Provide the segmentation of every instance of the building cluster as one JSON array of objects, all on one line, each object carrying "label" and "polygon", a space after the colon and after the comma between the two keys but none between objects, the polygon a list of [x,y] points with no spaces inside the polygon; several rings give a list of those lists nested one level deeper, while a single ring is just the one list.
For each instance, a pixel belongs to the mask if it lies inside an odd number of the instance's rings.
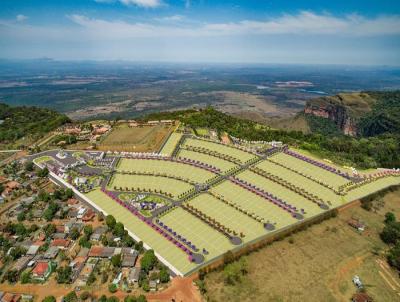
[{"label": "building cluster", "polygon": [[[86,141],[95,142],[101,139],[101,137],[109,133],[112,129],[111,125],[104,123],[92,123],[88,124],[68,124],[64,125],[58,129],[57,128],[57,133],[64,135],[70,135],[75,136],[78,141]],[[65,144],[66,142],[61,141],[57,144]]]},{"label": "building cluster", "polygon": [[[72,191],[55,185],[45,176],[39,176],[39,170],[22,161],[9,164],[0,175],[1,192],[0,217],[0,282],[31,284],[44,283],[54,280],[58,283],[66,283],[78,287],[94,285],[98,287],[112,285],[121,290],[129,292],[133,290],[141,292],[151,290],[155,291],[159,285],[160,267],[155,267],[149,272],[144,272],[139,261],[144,251],[142,244],[134,241],[123,229],[118,231],[107,225],[105,217],[75,196]],[[34,296],[0,291],[0,301],[33,301]],[[104,157],[99,153],[87,154],[88,159],[101,161]],[[143,288],[143,279],[148,283]],[[59,161],[67,161],[67,156]],[[153,277],[150,281],[150,273]]]}]

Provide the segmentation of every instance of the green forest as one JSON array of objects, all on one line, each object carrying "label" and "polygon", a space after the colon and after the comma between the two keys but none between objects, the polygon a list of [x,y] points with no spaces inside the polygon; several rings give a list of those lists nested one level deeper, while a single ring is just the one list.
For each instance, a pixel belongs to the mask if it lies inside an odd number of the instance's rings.
[{"label": "green forest", "polygon": [[[147,115],[144,119],[178,119],[187,125],[193,127],[207,127],[215,129],[220,132],[224,131],[235,137],[250,140],[281,141],[290,145],[302,148],[322,157],[329,158],[336,162],[361,168],[369,168],[384,167],[391,168],[400,166],[400,133],[386,133],[370,137],[353,138],[334,131],[331,125],[323,125],[331,132],[330,135],[316,132],[309,134],[305,134],[300,131],[290,131],[271,129],[270,127],[248,120],[237,118],[220,112],[211,107],[208,107],[199,111],[192,110],[176,112],[167,112]],[[317,123],[322,121],[314,121]]]},{"label": "green forest", "polygon": [[369,113],[360,120],[359,125],[361,135],[366,136],[373,136],[382,134],[387,133],[400,133],[400,91],[393,91],[391,92],[368,92],[368,94],[377,100],[371,112]]},{"label": "green forest", "polygon": [[[0,103],[0,144],[4,146],[8,144],[11,145],[23,138],[29,138],[31,141],[39,138],[45,134],[70,121],[68,117],[64,115],[48,109],[33,107],[28,107],[24,106],[20,107],[13,107]],[[24,147],[22,141],[17,147]]]}]

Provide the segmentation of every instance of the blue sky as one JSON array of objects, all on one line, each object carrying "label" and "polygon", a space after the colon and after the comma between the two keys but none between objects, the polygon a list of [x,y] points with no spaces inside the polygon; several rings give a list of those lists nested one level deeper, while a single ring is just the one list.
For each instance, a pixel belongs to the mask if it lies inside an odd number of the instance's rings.
[{"label": "blue sky", "polygon": [[311,0],[240,1],[174,0],[47,0],[0,0],[0,58],[30,58],[47,57],[64,60],[81,60],[79,59],[185,62],[289,63],[384,65],[400,65],[400,1],[372,0],[323,1]]}]

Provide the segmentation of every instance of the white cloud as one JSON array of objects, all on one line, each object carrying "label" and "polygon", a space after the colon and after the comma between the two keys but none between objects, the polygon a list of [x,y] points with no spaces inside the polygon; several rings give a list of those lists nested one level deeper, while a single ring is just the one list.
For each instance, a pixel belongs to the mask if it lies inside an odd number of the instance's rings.
[{"label": "white cloud", "polygon": [[19,13],[16,17],[16,21],[18,22],[22,22],[28,19],[28,17],[24,15],[20,14]]},{"label": "white cloud", "polygon": [[95,2],[102,3],[113,3],[117,1],[118,1],[123,4],[128,6],[133,5],[144,7],[154,8],[162,5],[162,1],[160,0],[94,0]]},{"label": "white cloud", "polygon": [[[319,34],[328,35],[365,36],[369,36],[395,34],[400,34],[400,16],[396,15],[390,16],[381,16],[373,19],[369,19],[358,15],[352,15],[344,17],[336,17],[326,14],[319,15],[312,12],[302,12],[296,15],[285,15],[263,21],[257,20],[245,20],[237,22],[223,23],[203,23],[195,25],[189,23],[176,25],[172,24],[142,23],[131,23],[119,20],[110,21],[101,19],[94,19],[81,15],[73,15],[69,17],[73,22],[81,26],[83,30],[88,30],[94,35],[109,35],[115,37],[128,38],[132,37],[177,36],[199,36],[244,35],[280,35],[284,34],[313,35]],[[179,21],[183,19],[183,16],[177,15],[158,19],[166,21]]]},{"label": "white cloud", "polygon": [[171,15],[173,16],[168,16],[159,18],[155,18],[155,20],[163,22],[177,22],[185,20],[185,16],[181,15]]}]

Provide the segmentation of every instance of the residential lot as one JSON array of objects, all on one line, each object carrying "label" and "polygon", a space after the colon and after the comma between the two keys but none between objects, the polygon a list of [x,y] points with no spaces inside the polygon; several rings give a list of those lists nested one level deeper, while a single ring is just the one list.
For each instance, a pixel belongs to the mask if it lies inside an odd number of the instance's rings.
[{"label": "residential lot", "polygon": [[[357,290],[352,281],[353,275],[359,275],[369,295],[373,297],[375,301],[398,301],[400,290],[397,273],[385,264],[384,253],[385,246],[378,234],[382,231],[385,212],[392,211],[399,217],[400,213],[400,190],[386,195],[384,199],[384,207],[377,212],[369,212],[357,206],[340,213],[338,217],[332,218],[293,235],[289,238],[274,243],[253,253],[246,257],[248,264],[248,273],[241,282],[233,286],[227,285],[222,272],[215,272],[207,274],[205,282],[208,296],[211,301],[316,301],[350,301],[352,296]],[[367,229],[364,233],[360,233],[349,225],[348,221],[355,218],[367,223]]]}]

